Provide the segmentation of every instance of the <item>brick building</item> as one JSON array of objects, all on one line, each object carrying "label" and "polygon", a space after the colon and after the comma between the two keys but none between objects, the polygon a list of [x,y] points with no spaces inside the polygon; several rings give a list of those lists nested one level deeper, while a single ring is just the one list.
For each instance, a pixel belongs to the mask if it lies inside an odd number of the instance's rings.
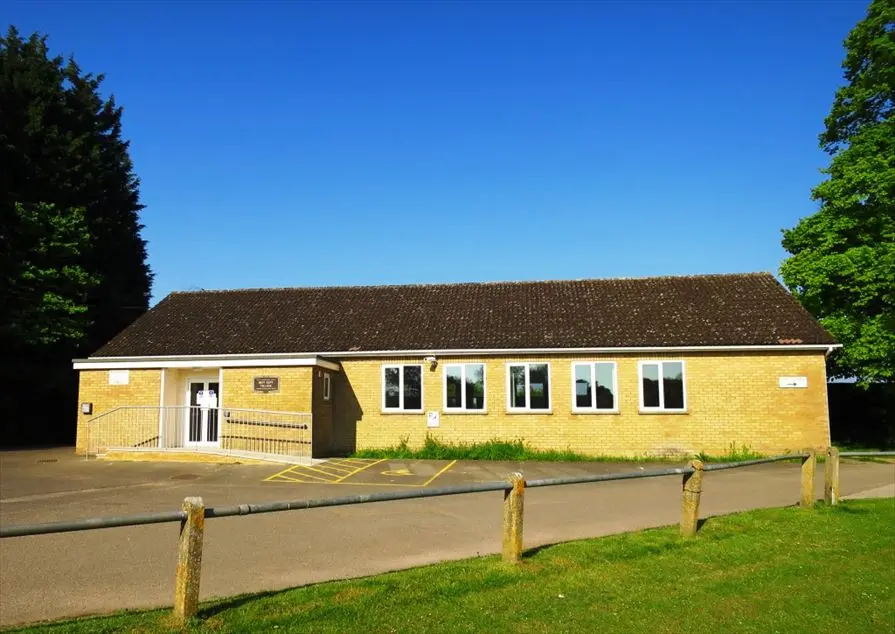
[{"label": "brick building", "polygon": [[733,445],[767,453],[830,445],[824,358],[837,344],[769,273],[629,279],[182,292],[171,294],[90,357],[73,362],[80,375],[78,451],[109,449],[248,452],[293,457],[322,457],[407,441],[416,446],[429,434],[449,443],[521,438],[534,446],[616,456],[724,453]]}]

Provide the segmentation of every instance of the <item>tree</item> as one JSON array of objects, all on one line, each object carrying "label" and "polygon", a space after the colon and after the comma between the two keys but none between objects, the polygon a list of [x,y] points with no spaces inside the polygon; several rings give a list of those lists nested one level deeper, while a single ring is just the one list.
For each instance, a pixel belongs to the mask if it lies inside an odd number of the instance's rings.
[{"label": "tree", "polygon": [[100,95],[103,76],[82,72],[74,59],[50,55],[46,36],[35,34],[23,39],[13,26],[0,38],[0,268],[0,349],[4,354],[0,375],[8,398],[0,443],[55,442],[73,439],[76,385],[70,358],[89,355],[147,309],[152,277],[146,262],[146,245],[141,236],[139,186],[122,133],[122,111],[113,98]]},{"label": "tree", "polygon": [[6,297],[4,312],[6,317],[0,327],[6,330],[6,340],[18,340],[25,347],[35,347],[63,342],[81,343],[86,337],[89,324],[87,317],[87,295],[99,280],[88,272],[79,261],[89,244],[89,237],[82,209],[74,209],[61,212],[52,205],[44,204],[29,205],[15,203],[17,235],[6,242],[17,251],[8,253],[9,261],[3,272],[3,286],[10,290]]},{"label": "tree", "polygon": [[820,203],[818,211],[783,233],[783,247],[792,254],[780,267],[784,282],[809,311],[843,344],[843,349],[832,358],[831,377],[856,377],[861,384],[895,381],[895,2],[891,0],[872,0],[865,18],[857,24],[845,40],[846,55],[843,66],[846,83],[838,89],[819,144],[832,157],[829,166],[822,171],[830,176],[813,189],[812,198]]}]

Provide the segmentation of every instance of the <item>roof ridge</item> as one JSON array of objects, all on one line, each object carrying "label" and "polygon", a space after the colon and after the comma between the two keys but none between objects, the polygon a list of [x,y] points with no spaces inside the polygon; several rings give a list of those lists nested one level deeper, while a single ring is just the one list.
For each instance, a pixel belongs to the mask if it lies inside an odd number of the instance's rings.
[{"label": "roof ridge", "polygon": [[245,293],[275,291],[322,290],[327,289],[374,289],[401,288],[475,286],[553,284],[592,282],[631,281],[647,281],[677,279],[736,278],[763,277],[774,277],[773,273],[766,271],[755,272],[684,274],[674,275],[589,278],[532,280],[500,280],[486,281],[413,283],[397,284],[367,284],[304,286],[264,287],[255,287],[220,289],[177,290],[170,292],[169,295],[216,294],[233,293]]}]

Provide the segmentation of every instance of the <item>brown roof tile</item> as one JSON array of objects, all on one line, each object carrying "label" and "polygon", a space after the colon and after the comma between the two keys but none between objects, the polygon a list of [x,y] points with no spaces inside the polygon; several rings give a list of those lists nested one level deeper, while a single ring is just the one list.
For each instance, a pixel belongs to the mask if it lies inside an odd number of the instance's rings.
[{"label": "brown roof tile", "polygon": [[172,293],[99,350],[94,356],[128,356],[278,353],[330,353],[346,351],[555,348],[652,347],[730,345],[831,344],[834,340],[769,273],[565,281],[474,283],[392,286],[301,288],[184,292]]}]

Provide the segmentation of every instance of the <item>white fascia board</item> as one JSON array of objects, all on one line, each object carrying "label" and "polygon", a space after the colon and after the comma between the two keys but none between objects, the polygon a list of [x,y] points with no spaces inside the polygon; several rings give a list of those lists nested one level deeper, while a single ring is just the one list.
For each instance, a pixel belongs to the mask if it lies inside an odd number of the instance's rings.
[{"label": "white fascia board", "polygon": [[767,352],[796,351],[822,351],[827,352],[843,346],[839,344],[779,344],[777,345],[748,345],[702,346],[638,347],[542,348],[471,349],[386,350],[366,351],[346,351],[319,353],[327,356],[341,359],[371,357],[442,356],[493,356],[526,355],[585,354],[641,354],[648,353],[653,354],[691,352],[750,352],[763,351]]},{"label": "white fascia board", "polygon": [[288,353],[205,355],[190,356],[182,355],[131,357],[97,357],[73,360],[74,370],[92,369],[186,368],[318,366],[336,371],[340,369],[340,364],[321,358],[321,356],[341,358],[401,357],[424,356],[449,356],[454,357],[543,355],[566,354],[645,354],[719,352],[773,352],[796,351],[822,351],[828,354],[834,349],[841,348],[843,344],[780,344],[774,345],[682,346],[654,347],[538,348],[468,349],[388,350],[327,352],[323,353]]},{"label": "white fascia board", "polygon": [[215,356],[143,357],[110,357],[79,359],[73,360],[73,370],[125,369],[186,368],[192,369],[205,368],[252,367],[287,367],[318,366],[334,371],[340,371],[340,364],[313,356],[297,357],[293,355],[280,355],[265,357],[254,355],[213,355]]}]

